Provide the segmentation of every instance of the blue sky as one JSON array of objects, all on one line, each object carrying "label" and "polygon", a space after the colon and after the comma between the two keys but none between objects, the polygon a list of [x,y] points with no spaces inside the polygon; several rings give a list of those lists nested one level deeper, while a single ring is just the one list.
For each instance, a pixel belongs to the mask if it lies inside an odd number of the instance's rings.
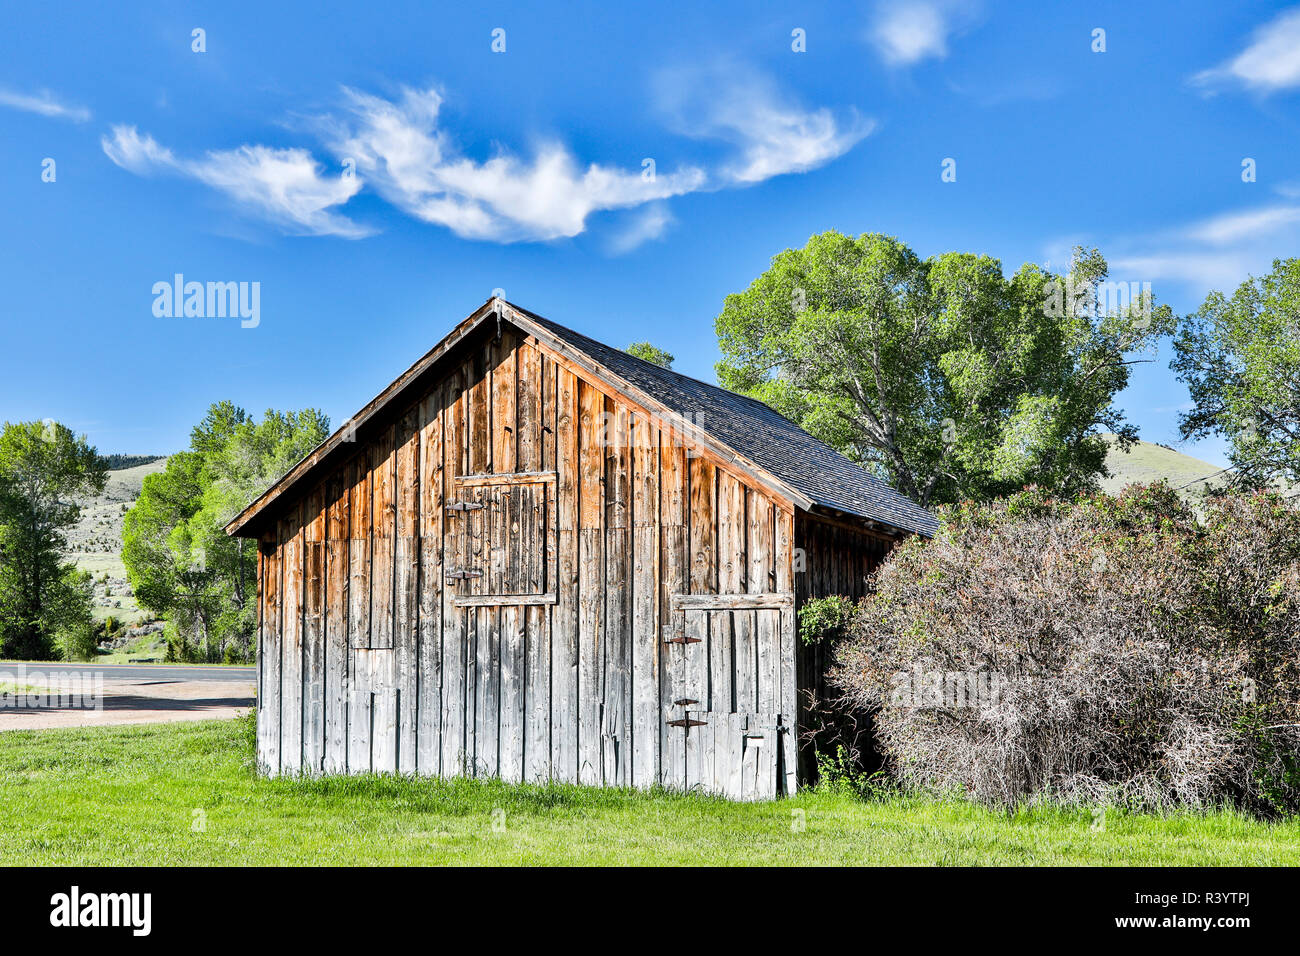
[{"label": "blue sky", "polygon": [[[1157,298],[1182,313],[1297,250],[1300,224],[1300,7],[1266,3],[934,3],[802,4],[486,5],[246,4],[16,5],[0,44],[0,222],[6,233],[0,415],[9,420],[56,418],[87,434],[103,453],[176,451],[211,402],[228,397],[252,411],[318,405],[340,423],[493,292],[617,346],[646,337],[676,355],[678,370],[712,381],[717,352],[712,323],[726,294],[746,287],[776,253],[826,229],[895,234],[924,256],[954,249],[996,255],[1009,273],[1028,260],[1063,267],[1075,242],[1100,247],[1118,280],[1151,282]],[[155,317],[153,285],[179,273],[194,281],[260,282],[260,320]],[[1186,390],[1171,377],[1167,345],[1153,364],[1139,365],[1120,403],[1145,439],[1173,443]],[[1210,441],[1183,449],[1220,464],[1223,449]],[[956,159],[957,182],[941,181],[943,159]],[[1256,181],[1242,182],[1244,159],[1254,159]],[[1104,29],[1105,52],[1094,52],[1094,29]],[[493,52],[494,30],[504,30],[504,52]]]}]

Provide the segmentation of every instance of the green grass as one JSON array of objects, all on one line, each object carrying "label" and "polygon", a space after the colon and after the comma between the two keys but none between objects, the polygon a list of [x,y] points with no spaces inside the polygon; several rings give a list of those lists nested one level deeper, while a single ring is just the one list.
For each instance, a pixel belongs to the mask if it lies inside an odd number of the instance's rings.
[{"label": "green grass", "polygon": [[20,684],[10,681],[0,681],[0,697],[5,696],[21,696],[38,695],[44,693],[43,689],[29,684]]},{"label": "green grass", "polygon": [[[440,781],[368,776],[307,781],[258,779],[250,772],[244,720],[145,726],[0,733],[0,859],[58,865],[291,864],[1046,864],[1300,864],[1300,821],[1268,824],[1230,813],[1155,817],[1108,812],[1104,833],[1093,830],[1090,811],[1046,808],[1003,815],[961,802],[894,798],[869,803],[836,794],[812,793],[773,803],[744,805],[700,796],[566,786],[512,786],[493,781]],[[504,830],[494,830],[493,813],[503,811]],[[791,827],[800,810],[805,830]]]}]

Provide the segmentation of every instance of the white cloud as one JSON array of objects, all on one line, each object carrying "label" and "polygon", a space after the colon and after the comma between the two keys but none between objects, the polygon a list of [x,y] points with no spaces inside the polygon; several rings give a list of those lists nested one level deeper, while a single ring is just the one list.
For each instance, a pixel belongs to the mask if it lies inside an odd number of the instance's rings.
[{"label": "white cloud", "polygon": [[633,214],[628,224],[609,241],[608,250],[612,255],[621,255],[631,251],[648,241],[661,238],[674,220],[665,202],[654,202]]},{"label": "white cloud", "polygon": [[947,25],[941,12],[936,5],[920,3],[895,5],[881,8],[872,30],[872,38],[887,62],[892,65],[906,66],[928,57],[943,58],[947,56]]},{"label": "white cloud", "polygon": [[749,185],[780,175],[810,171],[840,157],[873,131],[875,124],[852,113],[838,120],[829,109],[805,110],[781,95],[767,79],[729,64],[720,64],[711,68],[661,73],[658,82],[659,105],[679,133],[701,139],[715,139],[734,144],[738,155],[723,165],[715,176],[715,185]]},{"label": "white cloud", "polygon": [[294,233],[360,238],[372,232],[331,210],[346,203],[362,187],[358,177],[325,176],[310,152],[299,148],[277,149],[259,145],[246,145],[227,151],[209,151],[203,159],[190,160],[177,158],[172,151],[130,126],[116,126],[100,140],[104,152],[115,164],[141,176],[160,171],[194,179],[226,194],[235,202]]},{"label": "white cloud", "polygon": [[1273,233],[1286,226],[1300,221],[1300,207],[1281,205],[1217,216],[1193,226],[1186,232],[1189,238],[1200,241],[1219,244],[1225,244]]},{"label": "white cloud", "polygon": [[86,108],[59,102],[50,91],[42,91],[34,95],[23,94],[8,90],[0,89],[0,105],[53,118],[69,119],[75,122],[87,122],[91,117],[91,112]]},{"label": "white cloud", "polygon": [[1254,31],[1251,43],[1237,55],[1216,67],[1196,74],[1192,80],[1198,84],[1207,86],[1234,83],[1265,92],[1300,86],[1300,7],[1279,14],[1272,20]]},{"label": "white cloud", "polygon": [[805,110],[786,100],[763,78],[740,71],[716,72],[703,83],[661,87],[672,91],[682,134],[733,144],[735,152],[712,171],[689,163],[665,172],[666,161],[625,168],[579,161],[561,141],[545,140],[526,158],[503,149],[484,161],[462,154],[443,120],[443,96],[437,89],[403,89],[391,99],[345,88],[343,107],[337,115],[318,117],[314,124],[327,148],[357,174],[355,178],[325,177],[308,150],[247,146],[207,154],[203,159],[184,159],[133,127],[117,126],[102,141],[104,151],[117,165],[141,175],[163,171],[201,181],[286,227],[308,233],[359,237],[369,232],[332,210],[348,201],[365,183],[396,208],[425,222],[440,225],[465,238],[501,242],[553,240],[583,233],[593,213],[643,209],[640,215],[628,217],[610,247],[620,253],[662,235],[673,220],[664,200],[698,191],[753,184],[778,175],[809,171],[839,156],[872,131],[873,124],[854,115],[842,122],[827,109]]},{"label": "white cloud", "polygon": [[1152,281],[1161,279],[1185,282],[1201,291],[1217,288],[1222,290],[1233,289],[1250,273],[1252,260],[1244,255],[1183,249],[1178,250],[1114,257],[1109,260],[1111,276],[1126,281]]},{"label": "white cloud", "polygon": [[867,36],[889,66],[906,67],[928,58],[942,59],[948,56],[948,40],[966,26],[976,12],[974,4],[960,0],[882,0],[876,7]]},{"label": "white cloud", "polygon": [[101,136],[101,146],[108,157],[117,165],[139,175],[145,175],[159,167],[168,167],[178,171],[179,165],[171,151],[161,146],[150,135],[141,136],[135,128],[120,125],[112,127],[112,136]]},{"label": "white cloud", "polygon": [[696,190],[706,181],[703,171],[691,167],[652,176],[593,163],[583,168],[561,143],[544,143],[530,160],[503,153],[482,162],[460,155],[448,134],[438,124],[443,99],[437,91],[404,89],[396,102],[348,89],[349,118],[330,123],[330,148],[341,158],[352,158],[383,198],[423,221],[445,226],[461,237],[500,241],[543,240],[575,236],[583,231],[592,212],[632,207]]},{"label": "white cloud", "polygon": [[1119,240],[1118,244],[1125,252],[1110,258],[1113,276],[1142,281],[1167,280],[1184,283],[1199,295],[1214,289],[1229,293],[1249,276],[1266,273],[1281,249],[1294,248],[1300,241],[1300,205],[1278,204],[1220,214],[1155,236]]}]

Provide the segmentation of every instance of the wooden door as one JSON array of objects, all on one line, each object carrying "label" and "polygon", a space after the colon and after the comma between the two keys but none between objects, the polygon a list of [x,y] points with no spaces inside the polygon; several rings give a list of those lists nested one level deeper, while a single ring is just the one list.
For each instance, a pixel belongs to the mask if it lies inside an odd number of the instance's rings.
[{"label": "wooden door", "polygon": [[786,729],[779,712],[781,670],[779,664],[780,608],[726,607],[727,596],[717,596],[722,607],[694,607],[684,610],[684,627],[665,647],[665,675],[670,691],[665,700],[666,736],[663,781],[668,786],[679,786],[746,800],[777,797],[780,736]]},{"label": "wooden door", "polygon": [[458,606],[496,606],[555,603],[555,502],[556,474],[552,472],[465,476],[454,479],[453,499],[446,505],[449,517],[449,554],[455,556],[444,574]]}]

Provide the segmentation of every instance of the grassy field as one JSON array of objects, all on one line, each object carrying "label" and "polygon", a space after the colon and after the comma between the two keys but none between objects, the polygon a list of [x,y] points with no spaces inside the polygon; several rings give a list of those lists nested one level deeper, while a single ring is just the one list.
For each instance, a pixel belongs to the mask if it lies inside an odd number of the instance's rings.
[{"label": "grassy field", "polygon": [[1110,864],[1300,864],[1300,822],[1266,824],[1228,813],[1160,818],[1109,812],[1099,831],[1090,812],[1042,809],[1006,815],[962,803],[896,798],[865,803],[844,795],[813,793],[768,804],[744,805],[698,796],[584,788],[372,777],[303,781],[257,779],[250,771],[246,722],[228,721],[95,729],[0,733],[0,858],[32,864],[529,864],[917,864]]}]

